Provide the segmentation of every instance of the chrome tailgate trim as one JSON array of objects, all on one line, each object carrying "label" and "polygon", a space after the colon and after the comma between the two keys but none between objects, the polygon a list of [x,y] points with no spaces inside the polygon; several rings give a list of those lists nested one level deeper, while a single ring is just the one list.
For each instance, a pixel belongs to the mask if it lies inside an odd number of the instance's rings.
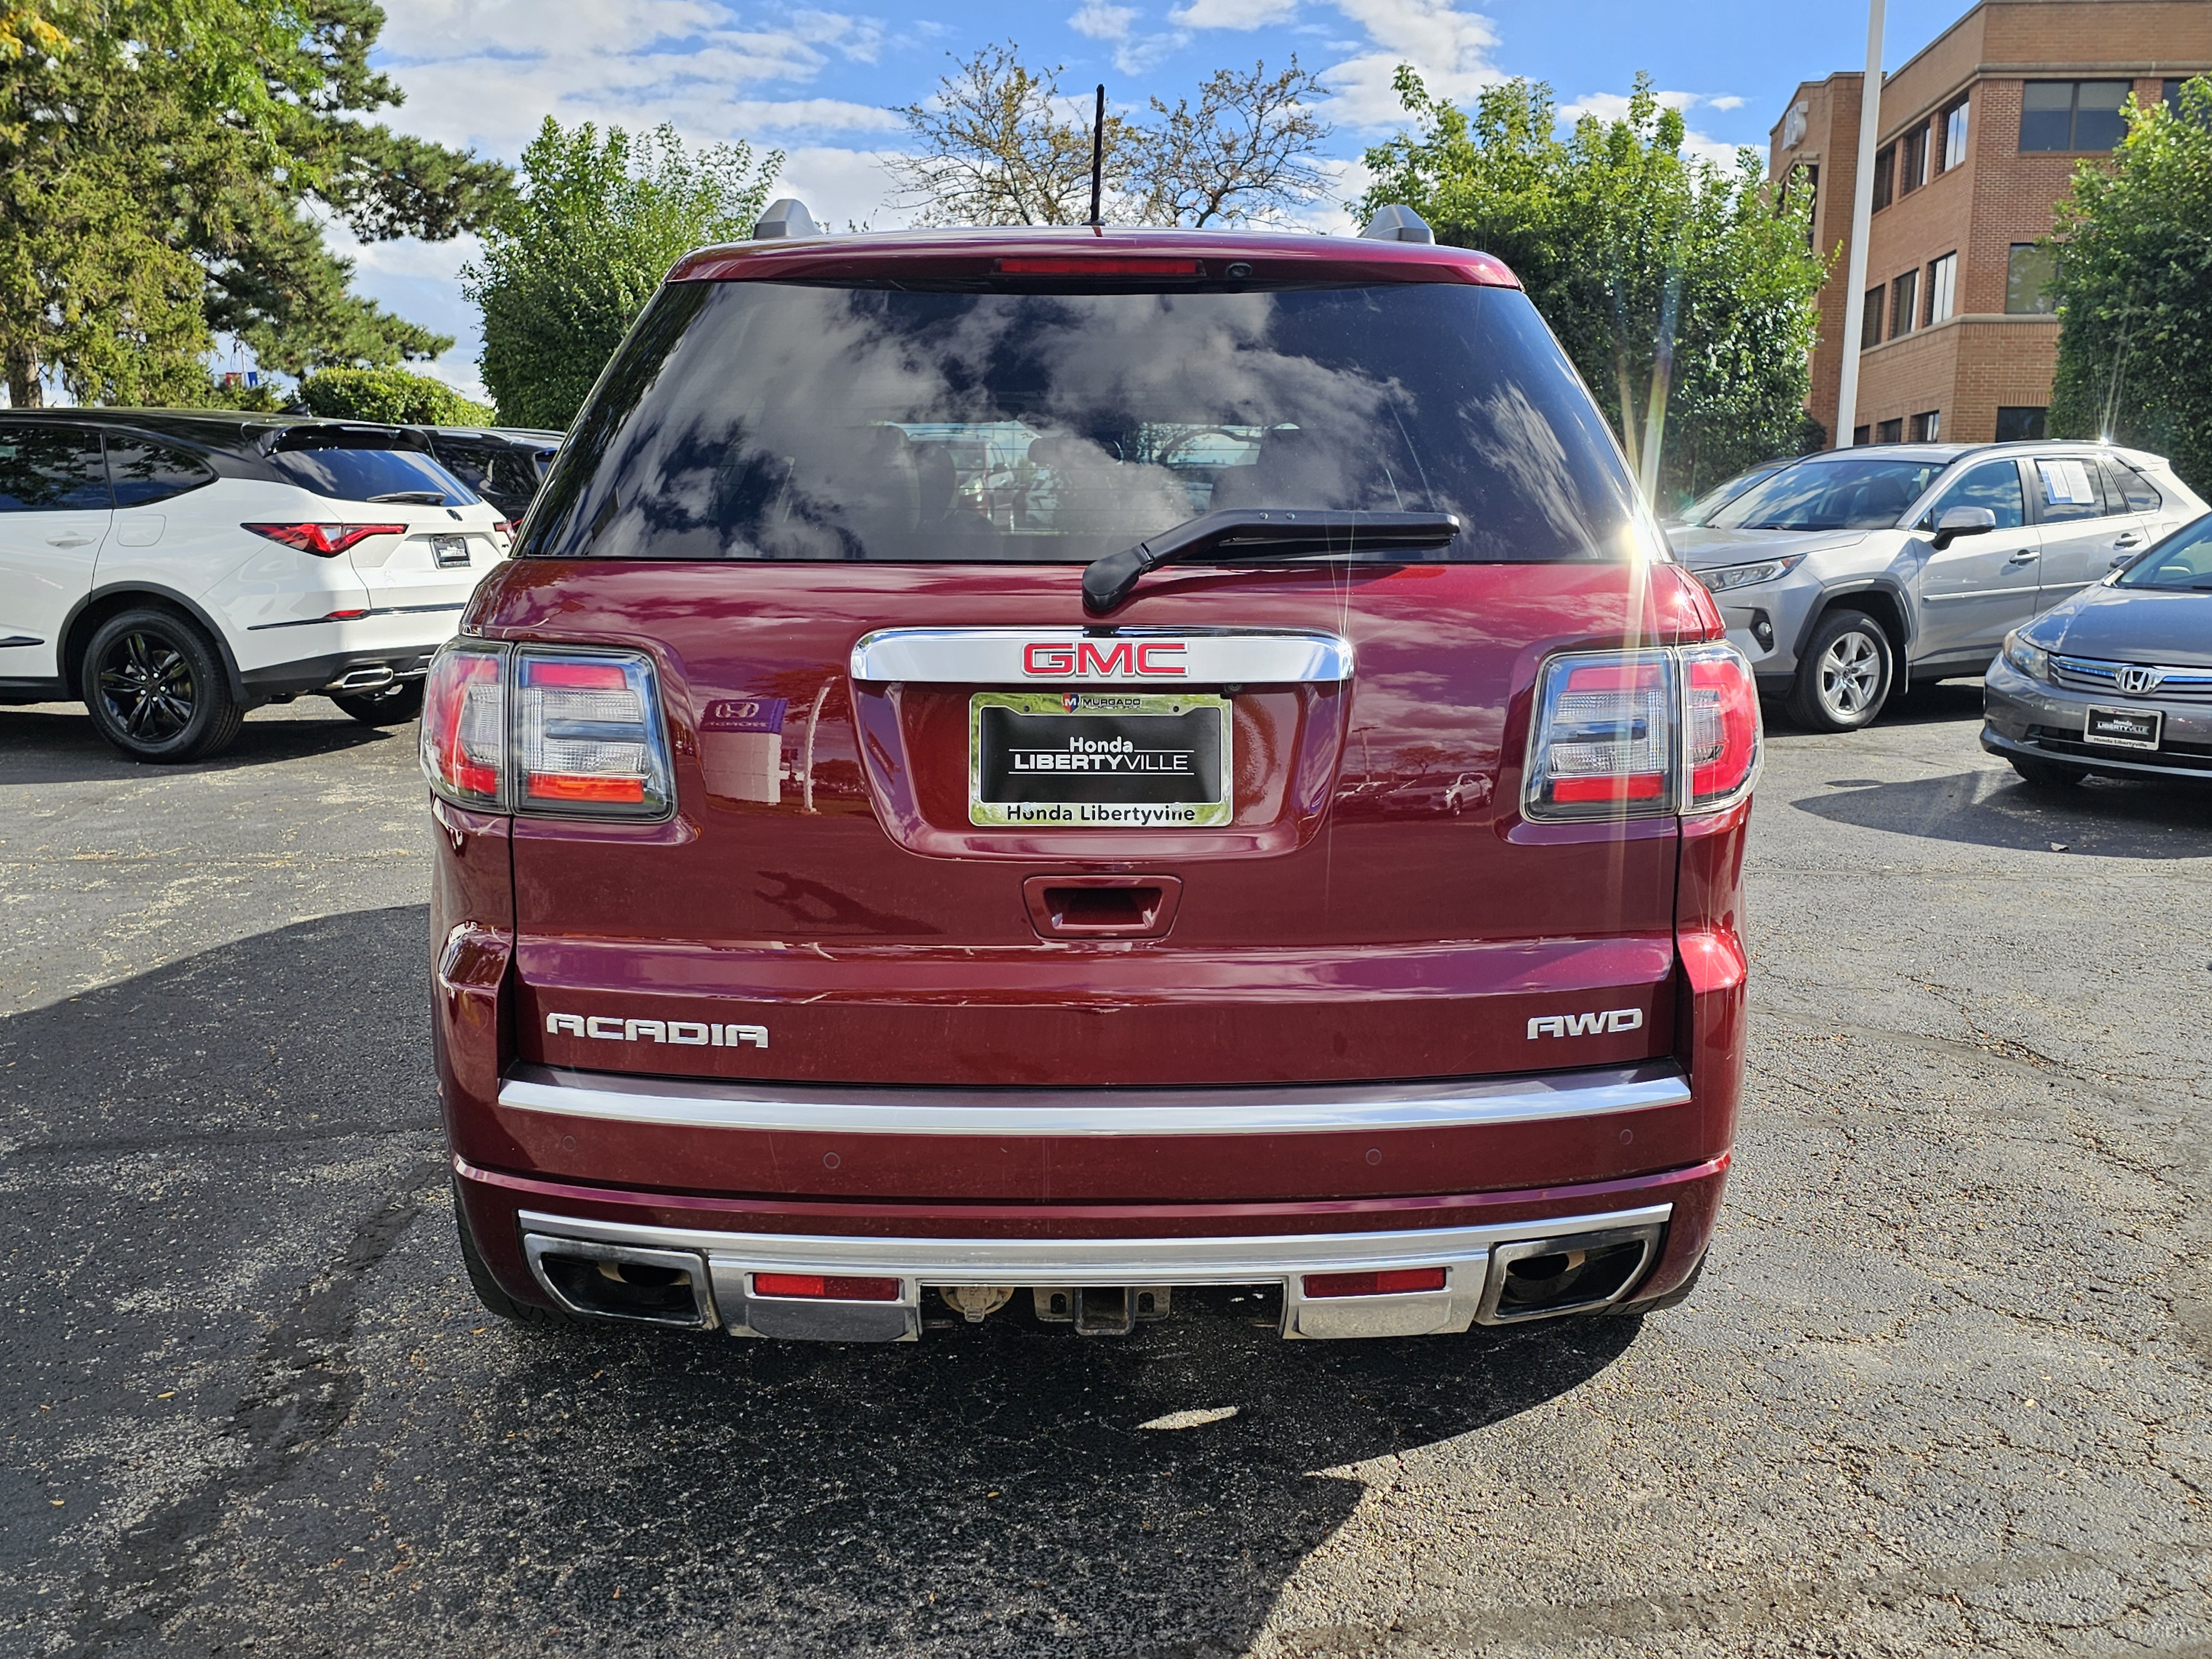
[{"label": "chrome tailgate trim", "polygon": [[878,630],[863,636],[851,650],[850,673],[858,681],[980,684],[1103,683],[1154,685],[1340,682],[1352,678],[1353,652],[1351,641],[1336,634],[1316,631],[1127,629],[1107,631],[1049,626],[1035,628],[926,628]]},{"label": "chrome tailgate trim", "polygon": [[1692,1099],[1687,1079],[1673,1061],[1653,1061],[1631,1066],[1527,1077],[1389,1085],[1244,1086],[1206,1089],[951,1090],[713,1083],[520,1066],[501,1083],[498,1102],[503,1109],[631,1124],[755,1131],[995,1137],[1145,1137],[1456,1128],[1540,1122],[1680,1106]]}]

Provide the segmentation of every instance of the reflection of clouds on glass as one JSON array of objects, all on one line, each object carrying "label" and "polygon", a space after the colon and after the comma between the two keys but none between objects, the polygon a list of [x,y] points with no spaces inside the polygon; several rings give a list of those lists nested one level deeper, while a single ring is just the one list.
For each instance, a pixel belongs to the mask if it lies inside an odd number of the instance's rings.
[{"label": "reflection of clouds on glass", "polygon": [[1504,473],[1512,489],[1534,507],[1563,538],[1580,540],[1586,553],[1599,551],[1589,535],[1565,447],[1555,430],[1519,386],[1508,384],[1462,410],[1462,418],[1486,462]]}]

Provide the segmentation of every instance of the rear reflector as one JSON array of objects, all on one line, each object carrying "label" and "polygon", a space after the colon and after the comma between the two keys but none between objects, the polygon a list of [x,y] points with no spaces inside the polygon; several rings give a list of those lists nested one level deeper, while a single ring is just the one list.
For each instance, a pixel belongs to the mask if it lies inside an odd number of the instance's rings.
[{"label": "rear reflector", "polygon": [[402,535],[407,532],[407,525],[392,523],[374,524],[304,523],[245,523],[240,527],[258,535],[319,556],[335,557],[366,538],[382,535]]},{"label": "rear reflector", "polygon": [[476,809],[499,810],[503,806],[507,738],[505,712],[506,648],[455,641],[442,647],[434,659],[427,680],[420,730],[419,761],[434,793],[455,804]]},{"label": "rear reflector", "polygon": [[801,1274],[761,1273],[752,1275],[753,1295],[764,1297],[853,1301],[889,1302],[900,1299],[902,1281],[896,1278],[822,1276]]},{"label": "rear reflector", "polygon": [[1755,783],[1760,750],[1759,705],[1750,666],[1731,646],[1716,643],[1684,647],[1567,654],[1547,662],[1540,677],[1523,787],[1523,812],[1531,820],[1585,820],[1716,811],[1742,798]]},{"label": "rear reflector", "polygon": [[1313,1299],[1440,1291],[1446,1287],[1446,1268],[1429,1267],[1306,1275],[1303,1279],[1304,1296]]},{"label": "rear reflector", "polygon": [[673,803],[671,767],[658,707],[655,678],[649,660],[635,653],[566,653],[524,647],[518,652],[516,668],[515,749],[521,773],[519,806],[590,815],[660,817]]},{"label": "rear reflector", "polygon": [[1133,257],[1012,257],[998,259],[995,268],[1000,274],[1085,276],[1197,276],[1204,275],[1203,263],[1192,258]]}]

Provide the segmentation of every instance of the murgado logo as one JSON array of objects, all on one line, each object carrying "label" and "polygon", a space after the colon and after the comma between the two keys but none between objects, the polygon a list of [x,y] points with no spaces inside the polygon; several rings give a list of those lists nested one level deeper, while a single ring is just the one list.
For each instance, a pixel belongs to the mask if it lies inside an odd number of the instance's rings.
[{"label": "murgado logo", "polygon": [[1644,1022],[1643,1011],[1635,1007],[1603,1012],[1532,1018],[1528,1021],[1527,1039],[1627,1032],[1640,1029]]},{"label": "murgado logo", "polygon": [[681,1046],[750,1047],[764,1050],[769,1047],[769,1031],[763,1025],[689,1022],[554,1013],[546,1017],[546,1034],[606,1041],[648,1042]]}]

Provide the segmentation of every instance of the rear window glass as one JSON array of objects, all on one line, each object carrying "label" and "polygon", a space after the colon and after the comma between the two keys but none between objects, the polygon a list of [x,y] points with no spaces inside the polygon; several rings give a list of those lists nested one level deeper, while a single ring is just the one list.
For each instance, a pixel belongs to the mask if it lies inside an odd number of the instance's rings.
[{"label": "rear window glass", "polygon": [[1796,463],[1753,487],[1716,514],[1711,521],[1717,527],[1792,531],[1867,529],[1893,526],[1946,467],[1942,460],[1893,458],[1818,459]]},{"label": "rear window glass", "polygon": [[90,429],[26,422],[0,424],[0,513],[108,509],[111,504],[99,433]]},{"label": "rear window glass", "polygon": [[920,292],[765,283],[673,284],[659,294],[577,423],[533,513],[526,555],[631,557],[915,561],[1090,561],[1218,507],[1452,511],[1467,526],[1452,547],[1431,556],[1491,562],[1627,558],[1646,548],[1633,488],[1595,409],[1527,299],[1516,291],[1444,284],[1278,291],[1080,294]]},{"label": "rear window glass", "polygon": [[217,474],[202,460],[188,452],[140,436],[112,431],[106,433],[106,460],[115,506],[119,508],[151,504],[169,499],[213,483]]},{"label": "rear window glass", "polygon": [[270,456],[270,464],[290,482],[321,495],[353,501],[419,501],[422,504],[459,506],[477,500],[470,489],[428,453],[412,451],[333,447],[284,448]]}]

